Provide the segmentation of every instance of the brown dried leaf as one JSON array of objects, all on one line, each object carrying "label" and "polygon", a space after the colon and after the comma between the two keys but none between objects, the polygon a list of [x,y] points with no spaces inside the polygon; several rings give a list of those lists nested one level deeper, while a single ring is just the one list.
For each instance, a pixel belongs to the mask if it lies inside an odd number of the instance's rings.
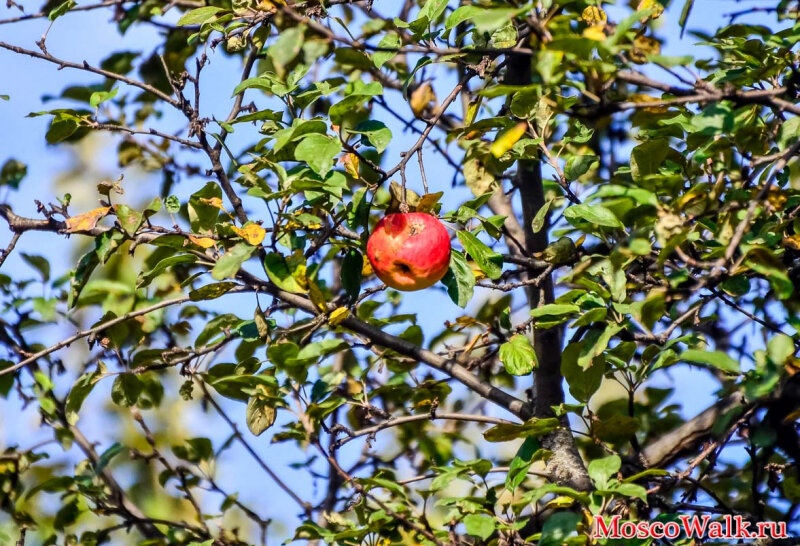
[{"label": "brown dried leaf", "polygon": [[89,231],[95,228],[99,220],[106,216],[110,211],[112,207],[100,207],[79,215],[70,217],[66,219],[67,228],[66,232],[71,233],[85,231]]},{"label": "brown dried leaf", "polygon": [[431,104],[435,102],[437,98],[433,89],[429,82],[425,82],[412,92],[409,103],[416,117],[420,117],[425,109]]}]

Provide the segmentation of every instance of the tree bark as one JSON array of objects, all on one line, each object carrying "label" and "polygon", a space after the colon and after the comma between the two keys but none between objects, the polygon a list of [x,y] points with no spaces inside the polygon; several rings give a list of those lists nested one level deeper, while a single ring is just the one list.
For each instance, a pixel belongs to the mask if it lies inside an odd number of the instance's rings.
[{"label": "tree bark", "polygon": [[[555,416],[552,408],[564,402],[563,379],[561,372],[562,331],[560,327],[535,331],[533,342],[539,363],[534,374],[533,414],[540,418]],[[515,183],[519,190],[522,212],[522,228],[526,252],[530,255],[545,249],[548,244],[548,225],[534,234],[532,228],[532,222],[537,212],[545,204],[541,162],[539,158],[518,161]],[[567,417],[561,418],[562,427],[543,438],[542,445],[554,453],[547,463],[547,470],[554,482],[582,490],[591,490],[591,482],[571,432]],[[526,85],[531,83],[531,58],[523,55],[509,57],[506,82],[513,85]],[[554,301],[553,275],[549,275],[541,288],[531,287],[526,288],[526,298],[531,309]]]}]

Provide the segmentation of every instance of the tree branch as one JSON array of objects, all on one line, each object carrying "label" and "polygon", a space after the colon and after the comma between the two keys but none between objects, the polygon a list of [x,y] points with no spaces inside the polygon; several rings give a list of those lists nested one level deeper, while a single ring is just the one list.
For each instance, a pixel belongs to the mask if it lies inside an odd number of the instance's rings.
[{"label": "tree branch", "polygon": [[343,445],[361,436],[371,436],[380,431],[393,427],[419,421],[443,420],[447,420],[496,424],[513,424],[512,422],[502,419],[481,415],[476,415],[457,413],[446,413],[437,412],[433,413],[429,413],[405,416],[391,418],[379,424],[356,431],[346,431],[347,436],[336,441],[333,446],[334,449],[338,449]]},{"label": "tree branch", "polygon": [[738,415],[745,410],[743,394],[736,393],[719,401],[674,430],[662,435],[655,441],[644,447],[641,454],[647,467],[662,468],[669,466],[686,453],[693,452],[703,443],[707,440],[715,424],[721,416],[736,409]]}]

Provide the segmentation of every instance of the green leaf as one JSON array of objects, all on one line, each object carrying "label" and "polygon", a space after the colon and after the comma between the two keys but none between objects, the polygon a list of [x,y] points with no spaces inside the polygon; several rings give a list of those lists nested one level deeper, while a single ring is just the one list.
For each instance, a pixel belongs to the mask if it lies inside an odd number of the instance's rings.
[{"label": "green leaf", "polygon": [[582,368],[578,363],[578,359],[581,349],[581,342],[569,343],[562,353],[561,360],[561,371],[569,387],[570,394],[578,401],[587,402],[599,388],[602,382],[606,367],[604,357],[594,357],[586,369]]},{"label": "green leaf", "polygon": [[487,540],[493,533],[496,527],[496,520],[489,516],[481,514],[468,514],[463,520],[467,534],[481,538],[483,540]]},{"label": "green leaf", "polygon": [[177,26],[185,26],[202,24],[210,20],[218,13],[223,10],[222,8],[213,6],[207,6],[194,9],[184,14],[177,22]]},{"label": "green leaf", "polygon": [[219,280],[235,277],[242,265],[251,255],[256,248],[244,242],[237,244],[228,250],[217,262],[212,270],[212,278]]},{"label": "green leaf", "polygon": [[65,140],[74,134],[77,130],[79,126],[78,120],[74,116],[66,115],[59,113],[53,117],[51,124],[46,134],[46,141],[50,144],[54,144]]},{"label": "green leaf", "polygon": [[238,284],[234,282],[221,282],[212,284],[206,285],[190,292],[189,297],[191,301],[203,301],[215,299],[221,296],[238,286]]},{"label": "green leaf", "polygon": [[397,55],[397,51],[401,46],[401,41],[400,37],[397,33],[392,31],[385,35],[378,44],[378,48],[386,49],[390,51],[377,51],[373,53],[372,58],[374,63],[377,68],[382,68],[385,63],[389,61]]},{"label": "green leaf", "polygon": [[445,22],[445,29],[449,30],[466,21],[472,21],[479,32],[485,32],[490,33],[495,30],[504,26],[517,15],[525,12],[530,9],[530,4],[520,8],[500,8],[492,9],[476,6],[462,6],[453,11],[447,18]]},{"label": "green leaf", "polygon": [[448,294],[453,302],[464,309],[472,298],[475,284],[475,275],[464,256],[460,251],[451,251],[450,268],[441,281],[447,288]]},{"label": "green leaf", "polygon": [[598,205],[579,204],[573,205],[564,210],[564,217],[570,220],[585,220],[596,226],[601,226],[621,229],[625,227],[612,211],[602,206]]},{"label": "green leaf", "polygon": [[142,214],[136,211],[127,205],[117,205],[114,210],[120,224],[129,236],[134,236],[136,232],[143,222],[143,218]]},{"label": "green leaf", "polygon": [[643,180],[647,177],[659,173],[660,166],[666,157],[669,150],[669,145],[667,141],[658,139],[647,141],[634,147],[630,155],[630,163],[631,175],[634,181],[638,182]]},{"label": "green leaf", "polygon": [[25,262],[38,271],[41,276],[43,281],[46,282],[50,279],[50,274],[51,270],[49,261],[43,257],[22,252],[20,255]]},{"label": "green leaf", "polygon": [[646,503],[647,501],[647,490],[641,485],[630,483],[618,483],[608,488],[608,490],[623,496],[630,497],[634,497],[639,499]]},{"label": "green leaf", "polygon": [[569,535],[575,532],[578,524],[581,518],[581,514],[569,512],[558,512],[551,515],[546,519],[542,528],[541,537],[538,542],[538,546],[561,546],[567,543],[566,540]]},{"label": "green leaf", "polygon": [[604,458],[592,460],[587,467],[587,472],[597,488],[601,489],[605,489],[610,478],[620,470],[621,466],[621,460],[619,456],[615,455],[611,455]]},{"label": "green leaf", "polygon": [[570,157],[565,164],[564,174],[568,181],[574,181],[587,172],[588,172],[592,164],[596,163],[598,160],[597,156],[593,155],[575,155]]},{"label": "green leaf", "polygon": [[491,249],[470,232],[464,231],[458,231],[457,236],[465,250],[475,261],[484,273],[491,279],[498,279],[502,274],[502,255]]},{"label": "green leaf", "polygon": [[9,186],[14,189],[18,188],[21,182],[27,174],[27,165],[13,158],[9,158],[0,169],[0,186]]},{"label": "green leaf", "polygon": [[247,425],[252,434],[258,436],[270,427],[274,423],[276,416],[276,409],[270,404],[269,400],[254,396],[248,402],[246,410],[246,419]]},{"label": "green leaf", "polygon": [[172,446],[172,451],[175,456],[183,460],[195,463],[212,459],[214,455],[213,445],[210,439],[203,437],[187,439],[183,445],[176,445]]},{"label": "green leaf", "polygon": [[105,232],[95,238],[95,249],[89,252],[82,257],[70,282],[70,290],[68,298],[68,307],[71,308],[75,306],[82,291],[97,266],[101,263],[105,263],[113,253],[117,250],[124,239],[124,235],[118,231]]},{"label": "green leaf", "polygon": [[213,233],[220,211],[218,207],[209,204],[209,200],[216,199],[221,199],[222,193],[221,189],[218,184],[211,182],[207,182],[204,187],[190,196],[188,207],[188,212],[191,229],[195,233]]},{"label": "green leaf", "polygon": [[92,372],[83,374],[73,385],[66,398],[65,407],[66,418],[70,425],[74,425],[79,419],[79,412],[85,400],[91,392],[97,382],[102,378],[106,371],[105,365],[101,361],[98,365],[97,369]]},{"label": "green leaf", "polygon": [[97,91],[92,93],[89,100],[90,106],[94,108],[98,107],[101,103],[111,99],[115,97],[118,92],[118,88],[115,88],[110,91]]},{"label": "green leaf", "polygon": [[758,247],[748,251],[744,265],[755,271],[767,279],[777,298],[781,300],[789,299],[794,294],[794,284],[787,274],[785,268],[781,262],[769,249]]},{"label": "green leaf", "polygon": [[99,474],[106,468],[113,458],[124,451],[124,446],[116,441],[110,446],[99,456],[97,461],[94,466],[94,470],[96,474]]},{"label": "green leaf", "polygon": [[573,304],[557,304],[547,304],[534,308],[530,310],[530,316],[535,318],[548,317],[555,317],[565,315],[569,315],[577,313],[580,311],[580,307]]},{"label": "green leaf", "polygon": [[738,375],[741,371],[739,363],[727,354],[721,351],[706,351],[694,349],[689,349],[682,352],[680,355],[681,360],[692,363],[710,366],[726,373]]},{"label": "green leaf", "polygon": [[279,73],[285,70],[286,66],[301,52],[306,25],[298,24],[300,25],[290,26],[282,30],[277,39],[267,50],[267,55],[271,58]]},{"label": "green leaf", "polygon": [[640,426],[639,419],[626,415],[615,413],[609,417],[597,421],[593,426],[594,435],[599,439],[606,442],[615,443],[619,443],[628,442],[635,434],[638,430]]},{"label": "green leaf", "polygon": [[683,6],[678,23],[681,29],[680,37],[682,38],[684,33],[687,22],[695,0],[686,0]]},{"label": "green leaf", "polygon": [[180,210],[181,205],[178,197],[174,195],[169,195],[165,200],[165,206],[168,213],[173,214],[177,214]]},{"label": "green leaf", "polygon": [[334,159],[341,151],[341,144],[337,139],[324,135],[316,133],[312,133],[303,138],[297,146],[294,154],[296,160],[307,163],[311,169],[321,177],[324,178],[332,168],[334,163]]},{"label": "green leaf", "polygon": [[144,386],[137,376],[131,373],[123,373],[118,375],[113,384],[111,394],[112,401],[116,404],[123,407],[130,407],[136,404]]},{"label": "green leaf", "polygon": [[490,442],[504,442],[523,437],[538,437],[546,434],[554,430],[560,426],[559,418],[552,417],[550,418],[533,418],[522,424],[498,424],[486,430],[483,434],[485,439]]},{"label": "green leaf", "polygon": [[341,282],[343,288],[352,301],[357,300],[361,287],[363,266],[364,262],[362,254],[358,250],[349,249],[342,260],[341,273]]},{"label": "green leaf", "polygon": [[553,203],[553,199],[549,199],[540,207],[531,223],[531,226],[533,233],[537,233],[542,230],[545,224],[547,217],[549,211]]},{"label": "green leaf", "polygon": [[49,12],[48,17],[49,20],[52,21],[65,14],[71,9],[77,5],[77,1],[76,3],[75,0],[67,0],[56,7]]},{"label": "green leaf", "polygon": [[181,255],[171,256],[160,261],[149,271],[145,273],[140,273],[138,278],[136,287],[140,288],[148,286],[152,281],[155,278],[163,273],[169,268],[175,265],[193,263],[197,261],[197,256],[185,254]]},{"label": "green leaf", "polygon": [[358,124],[355,129],[348,129],[348,132],[362,135],[362,143],[370,145],[376,149],[378,153],[383,153],[391,141],[392,137],[391,131],[383,122],[372,120],[368,120]]},{"label": "green leaf", "polygon": [[275,285],[284,290],[295,293],[305,293],[307,290],[299,283],[297,278],[293,275],[293,271],[289,266],[286,259],[280,253],[272,252],[265,256],[263,262],[264,268],[270,279]]},{"label": "green leaf", "polygon": [[605,328],[601,329],[596,327],[589,330],[587,334],[581,342],[581,349],[577,361],[578,365],[585,370],[592,366],[595,358],[603,353],[607,348],[612,337],[622,330],[622,325],[612,322],[605,324]]},{"label": "green leaf", "polygon": [[448,4],[448,0],[427,0],[418,13],[418,18],[426,17],[429,22],[435,22],[444,12]]},{"label": "green leaf", "polygon": [[530,374],[538,364],[537,355],[528,338],[522,334],[516,334],[511,337],[509,341],[502,344],[499,349],[499,357],[505,368],[508,373],[519,376]]}]

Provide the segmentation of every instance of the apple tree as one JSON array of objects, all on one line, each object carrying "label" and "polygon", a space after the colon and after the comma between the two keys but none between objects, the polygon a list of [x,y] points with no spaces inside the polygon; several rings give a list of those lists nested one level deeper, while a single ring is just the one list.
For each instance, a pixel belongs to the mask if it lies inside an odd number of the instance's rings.
[{"label": "apple tree", "polygon": [[[19,416],[20,435],[4,430],[0,472],[3,544],[267,544],[287,539],[314,544],[590,544],[594,519],[619,515],[624,521],[673,520],[680,514],[741,515],[749,521],[795,522],[800,504],[799,361],[800,259],[800,122],[797,2],[778,0],[724,14],[705,2],[560,0],[50,0],[34,7],[10,0],[0,18],[0,65],[17,67],[0,78],[0,120],[16,115],[32,84],[43,99],[12,138],[38,153],[0,153],[4,250],[0,258],[0,382],[4,422]],[[424,290],[396,291],[375,276],[366,242],[384,215],[418,213],[446,226],[451,255],[434,277],[423,261],[448,249],[448,241],[417,237],[405,284],[381,275],[389,285]],[[39,178],[44,165],[59,153],[74,158],[68,184]],[[93,34],[113,28],[114,42],[91,42]],[[29,80],[34,66],[48,77]]]}]

